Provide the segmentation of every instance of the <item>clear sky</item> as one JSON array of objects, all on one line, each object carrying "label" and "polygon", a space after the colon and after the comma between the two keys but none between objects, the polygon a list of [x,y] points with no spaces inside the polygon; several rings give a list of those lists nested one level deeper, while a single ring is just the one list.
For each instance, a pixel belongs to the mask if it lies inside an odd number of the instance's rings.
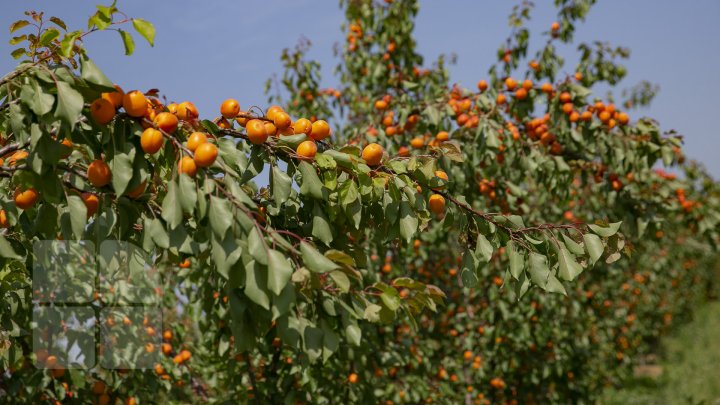
[{"label": "clear sky", "polygon": [[[202,2],[183,0],[119,0],[119,8],[130,16],[147,19],[157,27],[156,45],[152,49],[138,36],[136,54],[125,57],[118,33],[108,32],[91,36],[86,43],[91,56],[110,78],[127,90],[157,88],[172,101],[194,101],[204,118],[217,116],[220,103],[227,97],[237,98],[242,105],[265,105],[264,82],[274,73],[280,73],[279,57],[283,48],[293,46],[302,35],[314,42],[310,56],[322,62],[327,86],[337,83],[331,73],[338,60],[333,56],[333,46],[343,39],[339,29],[343,16],[336,0],[211,0]],[[674,129],[686,136],[686,150],[689,156],[704,163],[716,179],[720,178],[720,135],[713,120],[719,116],[717,99],[720,94],[720,0],[601,0],[594,8],[576,35],[576,41],[603,40],[632,49],[631,59],[625,63],[630,73],[620,87],[629,87],[643,79],[659,84],[662,89],[650,108],[634,111],[630,117],[645,115],[658,119],[665,130]],[[467,0],[422,0],[416,33],[420,52],[430,61],[442,53],[458,55],[458,63],[450,67],[452,81],[470,87],[485,76],[498,46],[508,33],[507,16],[515,1]],[[73,27],[84,27],[98,0],[31,0],[15,1],[5,0],[0,15],[0,26],[7,27],[27,9],[41,10],[60,17]],[[531,27],[544,31],[554,19],[550,0],[537,0]],[[16,63],[9,55],[12,49],[4,38],[0,43],[0,73],[9,72]],[[570,60],[573,48],[561,50]]]}]

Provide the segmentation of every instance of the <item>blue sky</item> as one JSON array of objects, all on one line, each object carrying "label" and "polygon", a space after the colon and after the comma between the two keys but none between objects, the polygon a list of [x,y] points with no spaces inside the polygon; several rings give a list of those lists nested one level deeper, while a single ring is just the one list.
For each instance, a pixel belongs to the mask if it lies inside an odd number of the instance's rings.
[{"label": "blue sky", "polygon": [[[203,117],[212,118],[217,115],[220,102],[229,97],[237,98],[242,105],[265,105],[264,82],[274,73],[280,74],[279,57],[283,48],[293,46],[302,35],[314,43],[309,56],[322,62],[327,85],[336,84],[331,72],[338,60],[333,56],[333,46],[343,38],[339,30],[343,15],[336,0],[213,0],[202,2],[182,0],[165,1],[121,0],[118,7],[129,15],[150,20],[158,28],[154,49],[138,39],[135,55],[126,58],[117,32],[98,33],[85,42],[91,56],[110,78],[127,90],[157,88],[171,100],[195,102]],[[658,119],[665,130],[674,129],[686,136],[686,151],[689,156],[704,163],[716,179],[720,177],[720,138],[714,120],[720,94],[720,23],[720,0],[673,1],[669,0],[603,0],[594,7],[586,23],[579,28],[575,41],[603,40],[632,49],[631,59],[625,63],[630,73],[620,87],[629,87],[643,79],[659,84],[662,89],[650,108],[633,111],[631,117],[646,115]],[[486,74],[498,46],[508,33],[507,16],[514,1],[466,0],[421,0],[416,35],[420,51],[429,63],[442,53],[458,55],[458,63],[450,67],[452,81],[471,88]],[[6,27],[28,9],[37,9],[62,18],[72,27],[83,27],[98,1],[68,0],[63,1],[39,0],[6,1],[0,16],[0,26]],[[554,19],[550,0],[536,0],[537,5],[530,27],[544,31]],[[15,62],[9,55],[12,48],[3,39],[0,43],[0,70],[3,74],[14,68]],[[561,50],[572,61],[573,47]]]}]

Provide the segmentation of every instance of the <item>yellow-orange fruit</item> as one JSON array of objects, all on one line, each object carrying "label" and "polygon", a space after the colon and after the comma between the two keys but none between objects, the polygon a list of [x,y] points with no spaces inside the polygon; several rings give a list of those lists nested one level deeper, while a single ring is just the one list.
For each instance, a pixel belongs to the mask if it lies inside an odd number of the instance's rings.
[{"label": "yellow-orange fruit", "polygon": [[207,137],[205,133],[199,132],[193,132],[188,139],[187,143],[187,147],[189,150],[194,152],[198,147],[199,146],[204,143],[207,142]]},{"label": "yellow-orange fruit", "polygon": [[310,135],[314,140],[319,141],[324,139],[330,136],[330,128],[328,123],[324,120],[318,120],[312,123],[312,127]]},{"label": "yellow-orange fruit", "polygon": [[146,186],[146,182],[143,182],[140,184],[135,188],[126,193],[126,195],[130,198],[135,199],[139,197],[145,192]]},{"label": "yellow-orange fruit", "polygon": [[29,208],[33,206],[36,202],[39,196],[38,192],[33,188],[29,188],[25,190],[21,190],[18,186],[14,193],[14,199],[15,205],[19,208],[24,210]]},{"label": "yellow-orange fruit", "polygon": [[206,142],[197,147],[194,156],[194,160],[197,166],[202,167],[208,167],[212,165],[215,161],[218,154],[218,150],[216,146],[212,143]]},{"label": "yellow-orange fruit", "polygon": [[308,140],[299,144],[297,148],[296,152],[300,157],[308,159],[314,159],[317,152],[317,146],[315,142],[310,140]]},{"label": "yellow-orange fruit", "polygon": [[180,160],[178,164],[178,172],[183,173],[191,177],[194,177],[197,171],[197,167],[195,162],[192,157],[187,156],[183,156]]},{"label": "yellow-orange fruit", "polygon": [[238,101],[234,99],[227,99],[221,104],[220,111],[222,116],[228,119],[235,118],[239,114],[240,110],[240,106]]},{"label": "yellow-orange fruit", "polygon": [[141,117],[145,115],[147,111],[147,107],[148,103],[146,97],[139,91],[135,90],[128,93],[124,94],[123,99],[123,107],[128,115],[135,118]]},{"label": "yellow-orange fruit", "polygon": [[87,192],[82,193],[81,197],[87,209],[87,214],[88,218],[92,216],[97,212],[99,205],[99,200],[97,195]]},{"label": "yellow-orange fruit", "polygon": [[176,114],[179,119],[185,121],[193,121],[199,117],[199,113],[195,105],[192,102],[186,101],[181,103],[177,106],[177,110]]},{"label": "yellow-orange fruit", "polygon": [[[435,176],[442,179],[446,182],[449,180],[447,173],[441,170],[435,171]],[[437,190],[440,190],[444,188],[444,185],[442,185],[433,189]]]},{"label": "yellow-orange fruit", "polygon": [[311,133],[312,129],[312,125],[311,121],[305,118],[300,118],[293,124],[294,134],[299,134],[303,133],[307,135]]},{"label": "yellow-orange fruit", "polygon": [[108,100],[117,110],[123,106],[123,102],[124,92],[121,87],[116,84],[114,86],[117,91],[111,92],[106,92],[101,94],[101,98]]},{"label": "yellow-orange fruit", "polygon": [[274,121],[275,115],[278,112],[282,112],[284,111],[282,107],[275,105],[268,108],[266,115],[267,118]]},{"label": "yellow-orange fruit", "polygon": [[382,160],[383,152],[383,147],[376,143],[370,143],[363,149],[362,153],[362,157],[369,166],[376,166],[380,164]]},{"label": "yellow-orange fruit", "polygon": [[275,126],[281,131],[285,130],[286,129],[292,124],[290,116],[286,113],[287,112],[281,111],[275,114],[273,121]]},{"label": "yellow-orange fruit", "polygon": [[429,204],[430,210],[434,213],[438,215],[443,213],[445,209],[445,204],[446,204],[445,200],[443,196],[436,194],[432,194],[429,199]]},{"label": "yellow-orange fruit", "polygon": [[116,113],[115,106],[108,100],[103,98],[99,98],[92,102],[90,108],[91,115],[93,119],[96,123],[100,125],[104,125],[110,122],[114,117]]},{"label": "yellow-orange fruit", "polygon": [[102,160],[96,159],[88,166],[87,172],[87,176],[89,181],[93,186],[98,187],[103,187],[109,184],[112,178],[112,174],[110,169],[108,165]]},{"label": "yellow-orange fruit", "polygon": [[161,130],[169,134],[175,133],[179,123],[177,116],[171,113],[167,112],[162,112],[156,115],[153,121],[156,127]]},{"label": "yellow-orange fruit", "polygon": [[158,152],[162,147],[164,142],[163,135],[159,130],[152,128],[148,128],[142,133],[140,141],[143,151],[149,154],[153,154]]},{"label": "yellow-orange fruit", "polygon": [[246,123],[246,129],[247,135],[251,143],[258,145],[263,143],[267,140],[268,136],[265,125],[264,125],[263,121],[256,119],[252,119]]}]

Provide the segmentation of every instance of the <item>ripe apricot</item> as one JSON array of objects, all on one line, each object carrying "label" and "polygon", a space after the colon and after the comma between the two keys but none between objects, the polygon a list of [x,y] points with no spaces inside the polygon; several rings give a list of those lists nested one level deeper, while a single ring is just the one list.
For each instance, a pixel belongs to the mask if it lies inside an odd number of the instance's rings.
[{"label": "ripe apricot", "polygon": [[264,123],[260,120],[256,119],[252,119],[246,123],[246,129],[247,135],[251,143],[258,145],[263,143],[267,140],[268,136]]},{"label": "ripe apricot", "polygon": [[330,136],[330,128],[328,123],[324,120],[318,120],[312,123],[312,127],[310,137],[317,141],[322,140]]},{"label": "ripe apricot", "polygon": [[0,210],[0,228],[7,228],[10,226],[9,221],[7,217],[7,214],[5,210]]},{"label": "ripe apricot", "polygon": [[568,103],[572,101],[572,97],[570,93],[568,92],[562,92],[559,97],[560,103],[564,104]]},{"label": "ripe apricot", "polygon": [[171,330],[165,330],[163,333],[163,340],[167,341],[171,341],[173,337],[173,334]]},{"label": "ripe apricot", "polygon": [[191,177],[194,177],[197,171],[197,167],[195,162],[192,157],[187,156],[183,156],[180,160],[178,164],[178,169],[179,173],[183,173]]},{"label": "ripe apricot", "polygon": [[14,201],[16,206],[21,209],[25,210],[33,206],[37,202],[39,195],[37,191],[33,188],[28,188],[22,191],[19,186],[14,193]]},{"label": "ripe apricot", "polygon": [[180,355],[183,361],[187,361],[188,360],[191,358],[191,352],[188,350],[182,350],[180,353]]},{"label": "ripe apricot", "polygon": [[181,103],[177,106],[177,110],[176,114],[179,119],[185,121],[189,122],[195,120],[199,117],[199,113],[195,105],[192,102],[186,101]]},{"label": "ripe apricot", "polygon": [[429,199],[429,206],[431,211],[437,215],[444,213],[446,203],[444,197],[438,194],[432,194]]},{"label": "ripe apricot", "polygon": [[[442,179],[446,182],[449,180],[447,173],[441,170],[438,170],[434,172],[435,176]],[[440,186],[433,189],[435,190],[440,190],[444,188],[444,185],[442,185]]]},{"label": "ripe apricot", "polygon": [[479,91],[484,92],[488,87],[488,83],[484,80],[480,80],[477,85]]},{"label": "ripe apricot", "polygon": [[70,156],[72,152],[73,144],[71,140],[67,138],[64,138],[61,142],[61,158],[64,159]]},{"label": "ripe apricot", "polygon": [[7,165],[11,167],[16,165],[17,164],[21,161],[25,159],[29,156],[29,152],[22,150],[20,150],[15,152],[9,157],[7,161]]},{"label": "ripe apricot", "polygon": [[202,167],[208,167],[212,165],[215,161],[218,154],[218,150],[216,146],[212,143],[206,142],[197,147],[194,156],[194,161],[197,166]]},{"label": "ripe apricot", "polygon": [[424,147],[424,139],[421,137],[415,137],[410,142],[412,147],[416,149],[420,149],[420,148]]},{"label": "ripe apricot", "polygon": [[387,102],[386,102],[383,100],[377,100],[374,105],[375,109],[380,110],[385,110],[388,106]]},{"label": "ripe apricot", "polygon": [[317,152],[317,146],[315,142],[310,140],[308,140],[299,144],[297,148],[296,153],[302,158],[310,159],[314,159]]},{"label": "ripe apricot", "polygon": [[350,384],[355,384],[358,382],[359,378],[359,376],[355,373],[351,373],[348,377],[348,382],[352,383]]},{"label": "ripe apricot", "polygon": [[106,392],[106,384],[102,381],[98,380],[93,383],[92,389],[92,393],[96,395],[100,395]]},{"label": "ripe apricot", "polygon": [[441,132],[438,132],[435,138],[436,140],[440,142],[444,142],[449,140],[449,136],[448,132],[444,131],[439,131]]},{"label": "ripe apricot", "polygon": [[188,139],[187,143],[187,147],[190,151],[194,152],[199,146],[207,141],[207,137],[205,133],[199,132],[193,132]]},{"label": "ripe apricot", "polygon": [[90,108],[91,115],[93,119],[97,124],[101,125],[105,125],[109,123],[114,117],[116,113],[116,110],[113,104],[109,101],[103,98],[99,98],[92,102]]},{"label": "ripe apricot", "polygon": [[162,147],[164,142],[163,135],[159,130],[152,128],[147,128],[142,134],[140,140],[142,148],[144,152],[149,154],[153,154],[159,151]]},{"label": "ripe apricot", "polygon": [[156,127],[161,130],[169,134],[175,133],[179,123],[177,116],[171,113],[167,112],[161,112],[155,117],[153,121]]},{"label": "ripe apricot", "polygon": [[629,118],[628,114],[624,112],[620,112],[618,115],[617,120],[621,125],[625,125],[629,122]]},{"label": "ripe apricot", "polygon": [[128,93],[124,94],[123,99],[123,107],[129,116],[138,118],[143,116],[146,114],[147,108],[148,103],[146,98],[141,91],[134,90]]},{"label": "ripe apricot", "polygon": [[309,120],[305,118],[300,118],[294,123],[293,127],[294,131],[294,134],[299,134],[303,133],[307,135],[311,134],[312,128],[312,122]]},{"label": "ripe apricot", "polygon": [[514,79],[510,77],[507,77],[504,82],[507,89],[511,91],[515,89],[517,85],[517,81]]},{"label": "ripe apricot", "polygon": [[81,197],[87,209],[87,218],[91,217],[97,212],[99,205],[99,200],[97,195],[87,192],[82,193]]},{"label": "ripe apricot", "polygon": [[116,84],[114,86],[117,91],[111,92],[105,92],[101,94],[101,98],[105,99],[113,105],[116,110],[123,106],[123,102],[124,92],[121,87]]},{"label": "ripe apricot", "polygon": [[522,88],[523,88],[527,91],[531,90],[533,87],[533,83],[531,80],[527,79],[525,80],[524,80],[522,84]]},{"label": "ripe apricot", "polygon": [[376,143],[370,143],[363,149],[362,153],[362,157],[369,166],[376,166],[380,164],[382,159],[383,153],[383,147]]},{"label": "ripe apricot", "polygon": [[290,117],[287,113],[283,111],[280,111],[275,114],[273,121],[275,126],[281,131],[285,130],[285,129],[289,128],[292,122]]},{"label": "ripe apricot", "polygon": [[496,102],[498,105],[502,105],[506,103],[506,97],[503,93],[497,95]]},{"label": "ripe apricot", "polygon": [[266,114],[266,117],[271,120],[274,121],[275,115],[277,112],[284,112],[284,109],[279,106],[275,105],[270,107],[269,107]]},{"label": "ripe apricot", "polygon": [[221,104],[220,111],[222,116],[228,119],[235,118],[239,114],[240,110],[240,106],[238,101],[234,99],[227,99]]},{"label": "ripe apricot", "polygon": [[277,133],[277,127],[271,122],[264,122],[263,124],[265,128],[265,130],[269,137],[270,136],[275,136]]},{"label": "ripe apricot", "polygon": [[524,88],[519,88],[521,89],[516,90],[514,94],[516,99],[519,100],[524,100],[527,96],[527,90]]},{"label": "ripe apricot", "polygon": [[95,159],[88,167],[87,172],[87,176],[89,181],[93,186],[98,187],[103,187],[109,184],[111,180],[112,176],[111,170],[107,164],[103,161],[99,159]]},{"label": "ripe apricot", "polygon": [[560,24],[557,22],[553,22],[551,25],[551,31],[554,33],[558,31],[560,27]]},{"label": "ripe apricot", "polygon": [[139,197],[145,192],[146,186],[146,182],[142,182],[142,183],[133,189],[126,193],[126,195],[130,198],[135,199]]},{"label": "ripe apricot", "polygon": [[541,91],[548,94],[552,93],[553,89],[553,87],[551,83],[546,83],[548,82],[541,84]]}]

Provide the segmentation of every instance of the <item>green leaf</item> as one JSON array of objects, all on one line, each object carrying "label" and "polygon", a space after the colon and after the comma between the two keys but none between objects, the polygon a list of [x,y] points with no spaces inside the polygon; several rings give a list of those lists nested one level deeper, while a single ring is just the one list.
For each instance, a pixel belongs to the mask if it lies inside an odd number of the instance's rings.
[{"label": "green leaf", "polygon": [[616,222],[614,223],[610,223],[607,227],[603,227],[598,225],[592,224],[588,224],[588,226],[593,232],[602,237],[609,237],[613,235],[618,231],[620,226],[623,222]]},{"label": "green leaf", "polygon": [[316,203],[313,208],[312,235],[327,245],[331,243],[333,239],[332,228],[328,219],[325,213],[320,206]]},{"label": "green leaf", "polygon": [[30,24],[27,20],[18,20],[11,24],[9,29],[10,33],[12,33]]},{"label": "green leaf", "polygon": [[270,310],[270,298],[266,289],[267,283],[267,272],[262,270],[260,266],[255,261],[251,261],[246,267],[245,276],[246,274],[244,293],[250,300],[267,310]]},{"label": "green leaf", "polygon": [[73,194],[68,194],[67,198],[70,215],[71,227],[73,233],[76,239],[82,239],[84,228],[87,222],[87,208],[80,196]]},{"label": "green leaf", "polygon": [[57,104],[55,112],[55,116],[59,118],[73,130],[82,111],[84,101],[82,95],[69,84],[63,81],[57,81]]},{"label": "green leaf", "polygon": [[310,270],[317,273],[324,273],[340,268],[337,264],[320,253],[320,252],[307,242],[301,242],[300,249],[304,264]]},{"label": "green leaf", "polygon": [[345,333],[349,343],[356,346],[360,346],[362,333],[360,328],[357,324],[352,322],[348,322],[348,323],[345,327]]},{"label": "green leaf", "polygon": [[576,261],[574,256],[565,248],[560,248],[558,255],[559,265],[559,276],[564,280],[571,281],[575,279],[583,270],[580,264]]},{"label": "green leaf", "polygon": [[566,291],[564,287],[560,281],[552,274],[551,273],[544,288],[547,291],[553,293],[560,293],[564,295],[567,295]]},{"label": "green leaf", "polygon": [[273,166],[271,173],[271,193],[275,202],[276,206],[280,207],[284,203],[287,201],[291,193],[291,189],[292,179],[282,170],[277,166]]},{"label": "green leaf", "polygon": [[529,266],[529,271],[531,279],[535,284],[543,288],[545,288],[547,284],[550,273],[546,256],[535,252],[531,252],[529,258],[530,265]]},{"label": "green leaf", "polygon": [[298,167],[302,176],[302,183],[300,189],[300,193],[303,195],[309,195],[316,199],[325,199],[325,195],[323,189],[323,185],[314,168],[309,162],[301,161]]},{"label": "green leaf", "polygon": [[196,184],[191,177],[184,175],[186,176],[178,176],[178,179],[180,202],[183,212],[190,214],[193,212],[197,204],[198,194]]},{"label": "green leaf", "polygon": [[133,176],[133,164],[135,149],[131,149],[131,154],[119,153],[114,154],[108,164],[112,172],[112,183],[114,191],[119,195],[122,195],[126,190]]},{"label": "green leaf", "polygon": [[267,254],[267,248],[264,242],[263,237],[258,230],[257,227],[253,227],[250,231],[247,238],[248,246],[249,251],[253,258],[261,264],[267,265],[268,261]]},{"label": "green leaf", "polygon": [[49,20],[54,23],[58,26],[62,28],[63,30],[67,31],[67,27],[64,21],[57,17],[53,16],[54,17],[50,17]]},{"label": "green leaf", "polygon": [[60,31],[54,28],[48,28],[41,36],[39,41],[41,45],[46,46],[48,45],[54,40],[60,36]]},{"label": "green leaf", "polygon": [[583,236],[585,248],[586,248],[588,253],[591,264],[594,265],[601,256],[604,250],[603,244],[601,239],[597,235],[591,234],[584,234]]},{"label": "green leaf", "polygon": [[466,250],[463,255],[461,264],[460,269],[460,273],[462,281],[464,287],[472,288],[476,287],[479,281],[477,274],[475,260],[471,251],[470,250]]},{"label": "green leaf", "polygon": [[475,254],[479,257],[483,258],[488,263],[492,257],[493,251],[493,247],[492,245],[483,234],[479,233],[478,232]]},{"label": "green leaf", "polygon": [[31,80],[28,84],[23,85],[20,95],[20,99],[38,116],[43,116],[51,111],[55,102],[55,97],[51,94],[47,93],[39,84],[36,80]]},{"label": "green leaf", "polygon": [[171,230],[175,228],[182,222],[183,217],[179,199],[177,195],[177,187],[175,181],[168,182],[168,189],[162,204],[162,217],[168,224]]},{"label": "green leaf", "polygon": [[409,202],[405,200],[400,202],[400,219],[399,223],[400,229],[400,236],[408,242],[414,237],[416,232],[419,225],[419,221],[416,215]]},{"label": "green leaf", "polygon": [[133,26],[138,33],[147,40],[150,45],[154,46],[155,31],[155,27],[149,22],[145,20],[136,18],[132,20]]},{"label": "green leaf", "polygon": [[347,293],[350,288],[350,280],[344,272],[338,270],[330,272],[330,276],[337,286],[343,293]]},{"label": "green leaf", "polygon": [[87,82],[93,84],[112,90],[114,89],[113,83],[109,80],[93,61],[83,54],[80,59],[81,65],[81,78]]},{"label": "green leaf", "polygon": [[15,251],[11,244],[0,234],[0,257],[5,258],[11,259],[15,259],[19,260],[22,259],[22,256],[18,255]]},{"label": "green leaf", "polygon": [[26,53],[26,52],[25,48],[18,48],[11,52],[11,56],[15,59],[17,59],[19,58]]},{"label": "green leaf", "polygon": [[233,215],[230,209],[230,202],[226,199],[211,196],[210,199],[209,219],[210,225],[214,233],[220,238],[224,238],[233,221]]},{"label": "green leaf", "polygon": [[112,20],[109,14],[98,11],[88,19],[88,27],[90,28],[94,26],[99,30],[104,30],[112,24]]},{"label": "green leaf", "polygon": [[118,31],[122,38],[125,49],[125,54],[130,56],[133,52],[134,54],[135,45],[134,41],[131,35],[132,34],[130,34],[123,30],[119,29]]},{"label": "green leaf", "polygon": [[517,280],[519,280],[525,266],[525,262],[524,253],[517,248],[515,242],[511,241],[507,244],[506,250],[508,254],[510,270],[511,275]]},{"label": "green leaf", "polygon": [[277,295],[279,295],[289,281],[293,272],[292,266],[290,264],[282,253],[271,248],[268,252],[268,289]]},{"label": "green leaf", "polygon": [[74,31],[72,32],[66,33],[61,42],[60,53],[61,51],[62,56],[67,57],[71,57],[72,53],[75,42],[80,36],[83,33],[80,31]]}]

